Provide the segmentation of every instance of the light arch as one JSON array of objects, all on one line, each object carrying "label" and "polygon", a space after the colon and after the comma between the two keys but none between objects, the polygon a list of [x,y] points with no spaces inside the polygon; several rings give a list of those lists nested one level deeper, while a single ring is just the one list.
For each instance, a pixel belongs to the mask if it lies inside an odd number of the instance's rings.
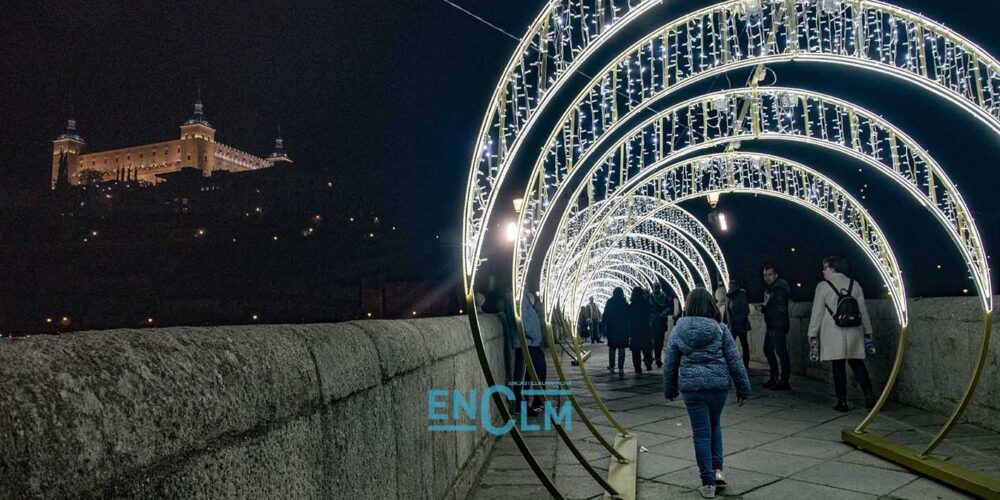
[{"label": "light arch", "polygon": [[[897,184],[924,206],[945,229],[969,267],[985,310],[992,311],[991,275],[984,248],[970,211],[952,182],[933,158],[903,131],[868,110],[830,96],[801,89],[773,87],[736,89],[700,96],[675,105],[644,120],[607,148],[607,152],[593,163],[584,178],[590,183],[600,180],[606,181],[605,190],[612,192],[629,181],[634,170],[641,174],[648,165],[734,141],[779,140],[800,142],[840,152],[871,167]],[[515,290],[521,284],[535,246],[534,233],[545,224],[552,211],[548,203],[538,203],[545,195],[557,200],[572,184],[563,181],[542,191],[529,190],[520,216],[526,234],[514,250]],[[580,182],[569,199],[578,201],[590,187]],[[588,161],[601,145],[599,141],[581,153],[581,158]],[[684,133],[671,134],[666,131],[679,122],[687,125]],[[745,120],[734,112],[745,104],[751,110]]]},{"label": "light arch", "polygon": [[[587,136],[589,119],[592,132],[633,113],[679,88],[732,69],[797,60],[850,65],[905,79],[954,103],[1000,134],[1000,65],[995,58],[961,35],[928,18],[902,8],[874,0],[835,0],[831,10],[795,0],[732,0],[701,9],[660,27],[621,53],[577,96],[549,137],[549,145],[561,135],[569,140],[559,147],[569,156],[576,146],[594,140]],[[522,136],[529,132],[538,113],[549,101],[546,93],[532,109],[531,117],[513,132],[515,147],[496,155],[477,148],[473,159],[474,171],[478,156],[490,168],[478,168],[479,175],[471,175],[466,210],[468,223],[463,232],[466,270],[472,278],[482,242],[481,231],[496,198],[493,188],[502,182]],[[625,17],[614,29],[618,30],[639,17]],[[840,25],[841,29],[825,37],[827,25]],[[581,50],[579,61],[589,57],[591,51]],[[557,85],[567,77],[565,73],[557,78]],[[563,170],[572,170],[572,159]]]},{"label": "light arch", "polygon": [[[583,262],[593,260],[598,252],[606,252],[619,248],[623,240],[627,238],[640,241],[646,248],[631,247],[657,254],[662,251],[669,252],[667,260],[683,282],[690,288],[697,282],[708,283],[711,277],[707,263],[696,246],[683,233],[668,225],[664,226],[661,231],[651,232],[649,228],[637,227],[629,227],[627,221],[618,221],[622,224],[608,228],[605,232],[606,236],[602,238],[598,233],[594,233],[595,237],[600,238],[600,242],[607,245],[594,246],[578,253],[561,267],[554,281],[555,286],[545,294],[558,294],[565,283],[565,276],[571,274],[581,266]],[[696,275],[691,274],[689,266],[694,269]]]},{"label": "light arch", "polygon": [[[651,166],[649,181],[635,189],[640,189],[663,178],[674,176],[678,173],[692,177],[692,182],[678,184],[676,188],[662,194],[665,202],[676,203],[718,192],[762,194],[787,200],[807,208],[831,222],[861,248],[876,268],[889,289],[900,324],[904,326],[908,323],[905,300],[906,296],[904,283],[894,254],[882,231],[859,202],[833,181],[809,167],[775,156],[760,154],[723,154],[695,158],[671,164],[666,162]],[[712,161],[725,175],[716,175],[700,169],[699,165],[705,160]]]},{"label": "light arch", "polygon": [[[662,230],[681,235],[703,251],[718,272],[721,283],[728,283],[729,275],[728,267],[720,246],[709,230],[689,212],[673,204],[667,204],[651,196],[630,196],[626,203],[610,203],[617,200],[598,201],[582,210],[569,214],[567,222],[555,241],[551,244],[543,262],[540,281],[543,295],[550,295],[552,290],[559,290],[559,276],[564,276],[571,267],[576,266],[584,254],[584,246],[593,232],[626,233],[633,232],[639,224],[644,223],[660,226]],[[625,227],[617,226],[610,229],[605,220],[626,222]]]}]

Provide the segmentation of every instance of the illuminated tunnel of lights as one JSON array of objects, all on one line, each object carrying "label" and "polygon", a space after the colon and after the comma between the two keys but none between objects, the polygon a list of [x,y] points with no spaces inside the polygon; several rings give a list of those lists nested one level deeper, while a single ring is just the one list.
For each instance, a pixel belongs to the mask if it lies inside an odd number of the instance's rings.
[{"label": "illuminated tunnel of lights", "polygon": [[[614,444],[599,434],[571,393],[576,414],[615,461],[606,479],[586,461],[561,426],[555,429],[589,475],[612,497],[621,497],[622,478],[614,475],[635,459],[636,437],[621,425],[601,401],[583,366],[574,314],[589,296],[605,299],[614,287],[646,286],[659,281],[679,295],[697,280],[709,285],[712,269],[724,287],[729,281],[725,258],[708,229],[676,204],[701,196],[742,193],[775,197],[810,209],[841,230],[862,249],[885,283],[900,325],[896,360],[879,401],[860,425],[841,434],[848,443],[969,491],[978,491],[969,472],[940,464],[928,454],[945,439],[972,397],[987,357],[993,309],[991,275],[983,244],[969,208],[941,165],[898,126],[851,102],[807,90],[764,86],[764,75],[783,65],[804,62],[873,71],[900,85],[915,86],[951,104],[1000,135],[1000,65],[994,57],[942,24],[905,9],[874,0],[738,0],[718,3],[663,24],[614,57],[592,77],[579,71],[608,41],[640,24],[636,21],[650,15],[660,0],[553,0],[536,16],[505,68],[488,105],[472,157],[466,194],[462,236],[463,274],[473,335],[487,384],[494,385],[473,301],[485,237],[504,182],[514,165],[533,165],[515,177],[527,179],[512,252],[512,296],[538,290],[545,306],[545,329],[560,381],[566,381],[552,330],[558,329],[572,349],[589,394],[618,433]],[[739,152],[741,145],[752,142],[763,147],[779,142],[793,142],[841,155],[883,175],[930,214],[950,237],[974,281],[985,316],[982,344],[964,393],[947,420],[922,452],[866,433],[889,396],[901,366],[909,323],[904,282],[888,240],[868,211],[831,178],[810,167],[773,155]],[[514,161],[546,109],[578,73],[588,79],[547,134],[540,153],[527,161]],[[752,69],[747,87],[711,93],[660,109],[678,91],[740,69]],[[564,498],[515,427],[510,435],[537,477],[554,497]],[[493,395],[501,418],[511,418],[504,399]],[[527,351],[519,309],[515,307],[515,323]],[[525,351],[528,373],[536,381],[535,369]]]}]

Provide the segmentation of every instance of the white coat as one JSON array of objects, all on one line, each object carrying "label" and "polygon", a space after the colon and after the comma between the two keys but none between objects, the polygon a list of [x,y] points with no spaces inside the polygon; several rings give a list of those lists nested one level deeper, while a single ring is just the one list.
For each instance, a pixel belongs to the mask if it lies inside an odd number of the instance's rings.
[{"label": "white coat", "polygon": [[[864,335],[873,332],[862,289],[859,283],[855,281],[852,290],[852,296],[857,300],[862,319],[862,326],[846,328],[837,326],[830,311],[837,311],[838,295],[826,281],[820,281],[816,287],[808,333],[810,339],[819,336],[820,356],[822,361],[865,358]],[[851,279],[844,274],[834,273],[829,280],[843,293],[847,292]]]}]

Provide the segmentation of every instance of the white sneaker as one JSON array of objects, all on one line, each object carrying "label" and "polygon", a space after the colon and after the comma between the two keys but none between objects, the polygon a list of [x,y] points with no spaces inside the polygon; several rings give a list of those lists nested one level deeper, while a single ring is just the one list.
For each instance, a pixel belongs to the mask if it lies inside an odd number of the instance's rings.
[{"label": "white sneaker", "polygon": [[698,488],[699,492],[703,498],[715,498],[716,494],[716,486],[712,485],[703,485]]}]

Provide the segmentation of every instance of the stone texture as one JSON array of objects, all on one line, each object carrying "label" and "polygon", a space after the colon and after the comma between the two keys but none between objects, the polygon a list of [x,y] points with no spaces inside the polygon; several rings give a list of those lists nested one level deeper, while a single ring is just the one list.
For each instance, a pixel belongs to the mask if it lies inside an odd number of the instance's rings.
[{"label": "stone texture", "polygon": [[[792,392],[770,392],[759,387],[762,370],[754,369],[755,398],[743,406],[727,405],[723,418],[724,465],[729,486],[720,492],[722,497],[793,499],[810,498],[877,498],[873,493],[858,490],[877,488],[879,493],[895,490],[882,498],[921,493],[907,488],[914,476],[891,463],[842,443],[839,432],[860,422],[865,414],[859,410],[844,414],[833,411],[826,382],[795,376]],[[609,380],[600,385],[599,394],[620,394],[618,384],[638,394],[606,401],[614,416],[629,415],[664,417],[629,429],[647,451],[638,453],[637,498],[699,498],[695,489],[699,484],[689,423],[681,402],[666,402],[656,389],[659,381],[652,377]],[[533,433],[527,440],[545,473],[575,498],[595,492],[596,483],[586,475],[554,433]],[[956,426],[956,438],[947,440],[940,448],[956,462],[966,463],[978,470],[999,463],[996,433],[967,423]],[[516,498],[524,484],[539,484],[509,438],[501,438],[495,447],[489,471],[503,472],[488,479],[511,484],[497,491],[498,484],[481,485],[479,490],[499,498]],[[922,443],[930,437],[924,428],[944,417],[916,408],[892,402],[869,429],[878,435],[904,431],[920,435]],[[592,453],[605,453],[585,428],[577,425],[569,434],[595,467],[606,474],[611,457],[593,459]],[[600,354],[587,363],[592,372],[604,357],[600,347],[592,348]],[[599,431],[611,436],[615,433],[611,427],[599,426]],[[961,494],[944,487],[943,491],[961,498]],[[926,487],[927,492],[936,495],[941,493]],[[885,474],[885,481],[875,480]],[[553,450],[558,458],[552,461]]]},{"label": "stone texture", "polygon": [[[825,463],[822,467],[814,467],[793,475],[792,479],[829,486],[838,486],[842,488],[874,495],[885,495],[916,479],[915,475],[905,472],[898,472],[879,468],[833,461]],[[845,478],[850,478],[846,482]]]},{"label": "stone texture", "polygon": [[858,492],[834,488],[826,486],[786,479],[781,481],[767,485],[744,495],[744,500],[797,500],[809,498],[813,499],[836,500],[857,500],[876,499],[876,496],[863,494]]},{"label": "stone texture", "polygon": [[[427,389],[436,388],[486,389],[466,318],[437,318],[408,321],[369,321],[324,325],[268,325],[85,332],[57,337],[38,336],[5,344],[0,351],[0,447],[0,498],[53,497],[265,498],[465,498],[495,439],[484,432],[452,434],[427,432]],[[501,323],[493,317],[480,317],[488,358],[502,381],[504,376]]]}]

